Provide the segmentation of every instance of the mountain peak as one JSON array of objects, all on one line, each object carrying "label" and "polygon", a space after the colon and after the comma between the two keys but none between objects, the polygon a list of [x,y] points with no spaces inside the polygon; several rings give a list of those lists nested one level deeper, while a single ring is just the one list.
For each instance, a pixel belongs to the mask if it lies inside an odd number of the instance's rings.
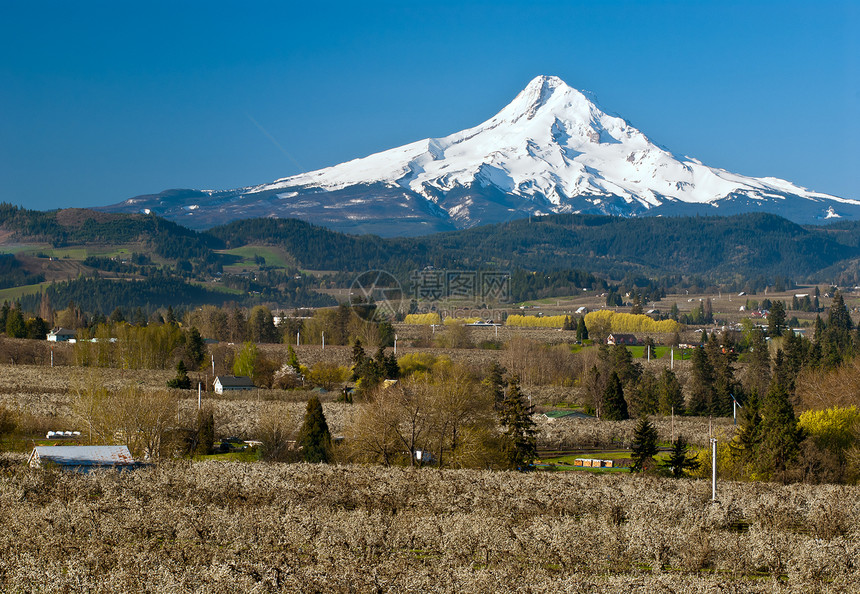
[{"label": "mountain peak", "polygon": [[542,75],[532,79],[526,87],[494,118],[514,122],[524,118],[528,120],[532,119],[541,111],[546,109],[558,114],[566,114],[577,119],[588,121],[601,111],[581,92],[569,86],[560,78],[556,76]]},{"label": "mountain peak", "polygon": [[251,215],[297,217],[347,230],[371,230],[388,235],[412,234],[510,219],[537,213],[568,212],[616,214],[627,216],[711,212],[726,214],[750,211],[770,211],[802,223],[839,217],[860,218],[860,202],[808,191],[782,179],[747,177],[707,166],[696,160],[677,156],[651,142],[648,137],[621,118],[606,114],[584,94],[553,75],[536,76],[504,109],[477,126],[439,138],[429,138],[319,170],[304,173],[259,186],[192,197],[174,204],[172,200],[141,197],[128,201],[119,210],[144,207],[165,216],[172,213],[186,225],[193,220],[222,221]]}]

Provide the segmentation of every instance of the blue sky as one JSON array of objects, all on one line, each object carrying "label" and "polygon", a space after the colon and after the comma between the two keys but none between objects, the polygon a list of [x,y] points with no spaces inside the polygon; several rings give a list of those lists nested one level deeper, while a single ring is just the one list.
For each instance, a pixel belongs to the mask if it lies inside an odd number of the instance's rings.
[{"label": "blue sky", "polygon": [[170,188],[232,189],[323,167],[431,136],[443,136],[489,119],[537,74],[555,74],[575,88],[590,91],[605,110],[626,118],[658,144],[711,165],[747,175],[781,177],[814,190],[860,199],[860,2],[661,2],[596,0],[592,2],[254,2],[0,2],[0,200],[39,209],[103,205]]}]

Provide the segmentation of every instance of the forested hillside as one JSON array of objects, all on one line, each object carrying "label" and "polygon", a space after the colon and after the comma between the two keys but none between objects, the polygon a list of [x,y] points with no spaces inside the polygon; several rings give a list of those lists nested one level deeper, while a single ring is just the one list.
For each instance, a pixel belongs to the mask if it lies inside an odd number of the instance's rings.
[{"label": "forested hillside", "polygon": [[826,227],[802,227],[780,217],[762,213],[727,217],[624,218],[592,215],[553,215],[416,238],[385,239],[374,236],[349,236],[296,220],[262,219],[246,220],[211,229],[208,233],[231,247],[263,241],[283,246],[306,268],[356,271],[384,267],[392,272],[432,265],[438,267],[493,267],[547,271],[581,269],[617,280],[631,273],[653,276],[695,274],[717,282],[761,275],[806,278],[845,259],[860,256],[860,227],[848,225],[836,231]]},{"label": "forested hillside", "polygon": [[[90,302],[105,313],[124,300],[136,305],[215,303],[231,300],[247,304],[267,302],[289,307],[330,304],[335,301],[314,291],[321,288],[349,287],[359,272],[382,269],[396,276],[407,290],[415,273],[431,267],[438,270],[494,270],[511,272],[511,295],[515,301],[563,295],[577,288],[628,292],[635,288],[646,296],[674,290],[720,286],[732,290],[757,290],[772,284],[789,286],[809,281],[843,284],[859,282],[856,263],[860,260],[860,223],[846,223],[825,227],[803,227],[774,215],[760,213],[725,217],[625,218],[574,214],[539,217],[420,237],[387,239],[372,235],[352,236],[294,219],[248,219],[198,233],[152,215],[120,215],[79,209],[39,212],[0,204],[0,239],[14,255],[0,261],[0,288],[31,286],[30,294],[41,291],[37,284],[45,280],[66,280],[48,291],[58,301]],[[79,251],[67,261],[80,263],[72,275],[44,275],[47,258],[38,246]],[[143,281],[135,291],[106,281],[87,283],[82,279],[96,276]]]}]

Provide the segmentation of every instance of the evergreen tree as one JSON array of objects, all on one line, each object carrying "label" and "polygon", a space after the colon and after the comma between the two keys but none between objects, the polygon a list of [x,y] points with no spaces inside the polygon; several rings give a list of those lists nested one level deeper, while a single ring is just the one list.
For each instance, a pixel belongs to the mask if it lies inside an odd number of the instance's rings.
[{"label": "evergreen tree", "polygon": [[378,323],[379,345],[385,347],[393,347],[396,334],[393,325],[388,320],[383,320]]},{"label": "evergreen tree", "polygon": [[762,394],[766,392],[771,380],[771,365],[768,345],[762,332],[758,328],[754,328],[749,336],[749,353],[747,357],[747,369],[745,386],[747,393],[755,392]]},{"label": "evergreen tree", "polygon": [[841,293],[836,291],[833,298],[829,312],[827,326],[829,328],[835,328],[841,331],[850,331],[852,328],[852,322],[848,311]]},{"label": "evergreen tree", "polygon": [[5,331],[8,320],[8,316],[11,310],[11,308],[8,301],[4,301],[2,308],[0,308],[0,331]]},{"label": "evergreen tree", "polygon": [[669,469],[675,478],[681,478],[685,476],[685,472],[697,470],[701,464],[697,457],[689,455],[689,445],[683,436],[679,435],[673,443],[670,455],[662,464],[663,467]]},{"label": "evergreen tree", "polygon": [[353,368],[353,380],[359,379],[361,371],[367,359],[367,357],[362,345],[361,340],[357,338],[353,346],[352,358]]},{"label": "evergreen tree", "polygon": [[777,337],[782,336],[786,323],[786,315],[784,302],[778,300],[773,302],[768,318],[768,331],[770,336]]},{"label": "evergreen tree", "polygon": [[494,407],[497,410],[502,410],[503,402],[505,398],[505,387],[506,383],[504,379],[504,375],[507,370],[494,360],[490,365],[486,376],[482,383],[491,391],[493,397]]},{"label": "evergreen tree", "polygon": [[714,404],[714,371],[703,348],[699,347],[694,349],[691,362],[690,395],[688,410],[691,415],[703,415],[711,411]]},{"label": "evergreen tree", "polygon": [[5,331],[8,337],[13,338],[25,338],[27,333],[26,330],[26,324],[21,313],[20,308],[16,307],[9,310],[6,318]]},{"label": "evergreen tree", "polygon": [[125,317],[123,312],[121,308],[119,307],[114,309],[109,318],[110,324],[117,324],[125,321]]},{"label": "evergreen tree", "polygon": [[301,367],[296,353],[291,344],[288,347],[288,357],[287,364],[297,375],[301,375]]},{"label": "evergreen tree", "polygon": [[525,399],[520,390],[518,378],[514,376],[508,381],[508,388],[499,414],[504,436],[503,453],[510,469],[526,470],[531,466],[537,454],[536,439],[537,431],[532,417],[533,407],[526,405]]},{"label": "evergreen tree", "polygon": [[780,478],[784,482],[786,478],[786,472],[793,461],[797,459],[800,451],[800,443],[803,438],[803,431],[798,426],[798,421],[792,406],[789,401],[787,392],[780,386],[776,384],[768,392],[761,407],[760,444],[757,457],[759,470],[766,476],[770,478]]},{"label": "evergreen tree", "polygon": [[604,409],[602,418],[606,420],[625,420],[629,418],[627,403],[625,399],[621,381],[617,373],[614,370],[610,375],[608,383],[603,396],[603,403]]},{"label": "evergreen tree", "polygon": [[761,439],[761,421],[759,397],[755,389],[741,407],[739,417],[739,425],[735,436],[730,443],[730,449],[733,458],[738,459],[745,467],[751,467],[756,461]]},{"label": "evergreen tree", "polygon": [[299,432],[297,440],[298,445],[302,447],[303,458],[306,462],[317,463],[328,463],[331,459],[331,435],[318,397],[314,394],[308,401],[304,420]]},{"label": "evergreen tree", "polygon": [[652,459],[658,452],[657,442],[658,436],[656,429],[647,417],[641,417],[635,429],[633,437],[633,442],[631,450],[631,456],[633,463],[631,469],[632,472],[642,472]]},{"label": "evergreen tree", "polygon": [[396,356],[391,352],[385,360],[385,370],[384,374],[387,379],[398,379],[400,376],[400,370],[398,362]]},{"label": "evergreen tree", "polygon": [[185,346],[185,353],[194,369],[199,369],[203,362],[206,354],[206,346],[204,341],[197,328],[193,326],[189,331]]},{"label": "evergreen tree", "polygon": [[663,415],[670,415],[674,410],[674,414],[681,415],[685,413],[685,404],[681,385],[673,371],[666,368],[662,372],[658,386],[659,402],[659,412]]},{"label": "evergreen tree", "polygon": [[198,411],[197,426],[196,430],[192,439],[192,452],[199,455],[207,455],[213,452],[215,437],[215,429],[214,414],[211,408],[208,408]]},{"label": "evergreen tree", "polygon": [[589,339],[588,330],[584,320],[584,317],[580,317],[577,323],[576,336],[577,341],[581,342]]},{"label": "evergreen tree", "polygon": [[626,346],[620,344],[612,346],[612,365],[614,370],[617,374],[624,386],[627,387],[638,381],[642,372],[642,367],[640,363],[634,361],[632,354]]},{"label": "evergreen tree", "polygon": [[147,326],[147,319],[141,307],[139,305],[135,310],[133,322],[134,322],[134,325],[143,327]]},{"label": "evergreen tree", "polygon": [[644,342],[644,347],[642,355],[642,358],[648,359],[650,355],[650,357],[655,359],[655,351],[656,345],[654,340],[651,336],[647,336]]},{"label": "evergreen tree", "polygon": [[705,349],[709,364],[713,372],[713,399],[707,413],[722,416],[731,414],[732,408],[732,395],[737,389],[734,377],[734,371],[732,367],[733,356],[730,351],[722,349],[719,343],[715,332],[711,337]]},{"label": "evergreen tree", "polygon": [[50,329],[44,320],[41,317],[29,318],[25,324],[26,334],[26,338],[38,340],[45,340]]},{"label": "evergreen tree", "polygon": [[641,375],[640,380],[628,386],[626,390],[629,413],[634,416],[653,415],[658,411],[660,390],[659,382],[652,373],[646,372]]},{"label": "evergreen tree", "polygon": [[191,389],[191,380],[187,374],[187,369],[183,360],[180,359],[176,366],[177,375],[166,383],[168,387],[178,389]]}]

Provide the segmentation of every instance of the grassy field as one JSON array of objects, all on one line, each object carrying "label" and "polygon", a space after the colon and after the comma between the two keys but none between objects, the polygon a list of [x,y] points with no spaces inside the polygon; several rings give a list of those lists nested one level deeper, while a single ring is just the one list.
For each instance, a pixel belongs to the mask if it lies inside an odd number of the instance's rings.
[{"label": "grassy field", "polygon": [[38,293],[51,284],[50,281],[36,284],[15,287],[4,289],[0,289],[0,302],[5,301],[14,301],[26,295]]},{"label": "grassy field", "polygon": [[256,246],[251,245],[227,250],[219,250],[218,253],[227,254],[241,258],[241,261],[232,266],[254,267],[258,265],[254,261],[255,256],[259,256],[265,258],[265,265],[283,268],[294,265],[294,259],[286,253],[283,249],[272,246]]}]

